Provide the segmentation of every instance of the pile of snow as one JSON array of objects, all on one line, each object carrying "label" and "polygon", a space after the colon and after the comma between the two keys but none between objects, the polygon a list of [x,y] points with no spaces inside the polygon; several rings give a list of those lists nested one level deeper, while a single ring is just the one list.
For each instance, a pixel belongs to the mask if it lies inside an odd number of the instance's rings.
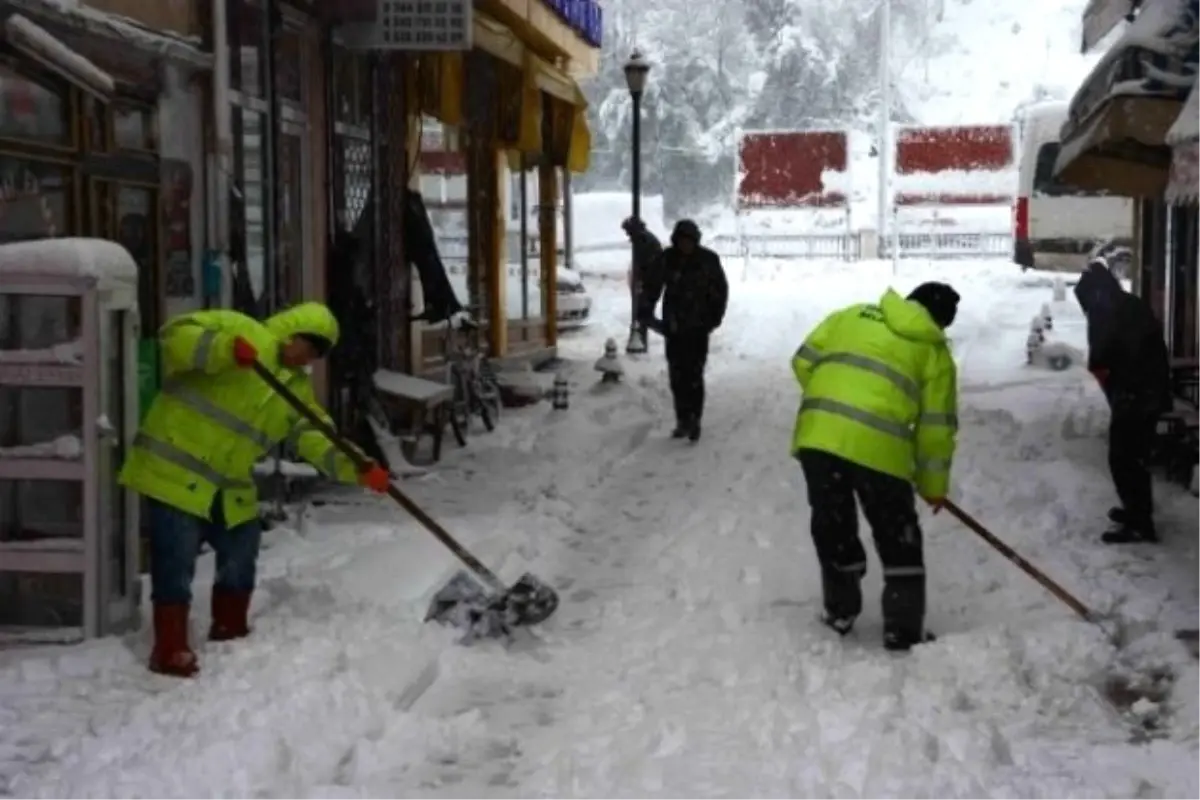
[{"label": "pile of snow", "polygon": [[[528,569],[557,587],[563,603],[553,618],[505,643],[456,648],[454,632],[421,623],[426,596],[461,565],[389,501],[315,507],[296,528],[270,531],[246,641],[200,645],[201,679],[183,684],[145,674],[146,635],[0,658],[0,788],[18,796],[765,796],[1196,796],[1200,791],[1195,662],[1168,633],[1197,619],[1197,504],[1179,487],[1156,485],[1163,546],[1105,548],[1097,539],[1113,497],[1104,454],[1108,414],[1103,395],[1084,370],[1029,370],[1022,353],[1031,310],[1049,300],[1051,282],[1033,282],[1003,261],[902,262],[762,261],[732,279],[730,313],[712,341],[704,438],[697,447],[670,440],[671,403],[660,337],[645,356],[621,359],[627,380],[598,390],[592,365],[608,337],[625,338],[629,295],[617,283],[596,285],[593,330],[559,340],[573,386],[569,412],[538,405],[506,414],[496,432],[449,451],[435,478],[409,487],[415,501],[507,580]],[[819,624],[820,584],[802,476],[786,450],[800,397],[786,365],[802,338],[831,310],[930,280],[949,280],[963,296],[951,343],[960,368],[960,433],[950,496],[1090,606],[1142,625],[1120,650],[948,515],[922,513],[929,581],[929,626],[940,638],[901,658],[882,653],[879,564],[871,552],[863,614],[850,637],[841,640]],[[1069,298],[1054,308],[1055,334],[1076,348],[1086,343],[1082,314]],[[203,632],[213,560],[205,556],[198,577],[194,629]]]},{"label": "pile of snow", "polygon": [[13,273],[43,275],[49,277],[84,277],[117,282],[137,284],[137,266],[129,252],[118,243],[104,239],[68,237],[0,244],[0,274]]}]

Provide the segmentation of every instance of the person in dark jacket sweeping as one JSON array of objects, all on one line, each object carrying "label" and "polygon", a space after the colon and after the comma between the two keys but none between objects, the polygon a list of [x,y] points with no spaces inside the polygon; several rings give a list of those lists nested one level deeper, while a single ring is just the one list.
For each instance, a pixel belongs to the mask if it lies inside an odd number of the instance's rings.
[{"label": "person in dark jacket sweeping", "polygon": [[1108,511],[1112,527],[1101,536],[1104,543],[1156,542],[1158,537],[1153,519],[1153,495],[1149,464],[1159,416],[1170,407],[1169,359],[1162,328],[1146,301],[1126,292],[1107,267],[1105,251],[1094,255],[1075,288],[1076,297],[1087,318],[1088,346],[1088,367],[1104,391],[1111,410],[1109,437],[1109,466],[1120,505]]},{"label": "person in dark jacket sweeping", "polygon": [[[636,217],[629,217],[623,221],[622,228],[633,246],[631,280],[639,285],[640,292],[644,292],[647,281],[659,270],[663,249],[657,237],[646,228],[644,221]],[[638,334],[643,344],[647,342],[647,326],[644,320],[638,319]]]},{"label": "person in dark jacket sweeping", "polygon": [[[671,238],[671,245],[663,253],[659,269],[648,275],[643,290],[640,317],[650,328],[664,335],[670,385],[675,405],[676,424],[672,434],[673,438],[687,437],[693,442],[699,440],[705,397],[704,372],[707,359],[710,334],[722,324],[728,301],[728,283],[718,255],[711,250],[700,246],[701,234],[695,222],[684,218],[675,225]],[[656,319],[653,313],[662,297],[662,319]]]}]

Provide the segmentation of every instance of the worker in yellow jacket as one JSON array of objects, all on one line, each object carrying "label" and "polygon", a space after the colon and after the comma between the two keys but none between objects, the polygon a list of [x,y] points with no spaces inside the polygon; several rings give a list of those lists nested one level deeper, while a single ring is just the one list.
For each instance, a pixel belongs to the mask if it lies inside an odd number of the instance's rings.
[{"label": "worker in yellow jacket", "polygon": [[849,633],[862,608],[861,580],[866,571],[866,555],[858,535],[856,497],[871,528],[883,569],[884,646],[890,650],[905,650],[932,637],[924,630],[925,578],[921,533],[914,498],[918,494],[938,511],[946,496],[957,430],[957,370],[944,332],[956,317],[959,295],[947,284],[925,282],[905,298],[889,288],[877,304],[858,304],[831,314],[812,331],[793,357],[792,366],[803,393],[791,449],[803,468],[811,511],[811,530],[821,569],[824,600],[823,622],[842,635]]},{"label": "worker in yellow jacket", "polygon": [[287,439],[301,456],[329,477],[386,492],[389,479],[387,471],[374,464],[362,472],[323,435],[308,424],[250,368],[258,360],[320,415],[306,367],[326,355],[338,340],[338,323],[326,305],[305,302],[261,322],[229,309],[200,311],[173,318],[159,332],[163,376],[161,389],[144,418],[119,478],[123,484],[148,498],[150,571],[155,639],[149,669],[162,674],[189,678],[198,671],[197,659],[188,642],[188,622],[196,557],[205,541],[214,551],[216,561],[209,640],[222,641],[248,636],[248,610],[255,583],[261,532],[252,468],[271,448]]}]

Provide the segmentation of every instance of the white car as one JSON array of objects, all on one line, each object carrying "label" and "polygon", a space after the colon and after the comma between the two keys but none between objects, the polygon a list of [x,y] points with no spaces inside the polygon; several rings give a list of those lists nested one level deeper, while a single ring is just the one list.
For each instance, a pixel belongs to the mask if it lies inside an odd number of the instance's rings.
[{"label": "white car", "polygon": [[557,326],[560,331],[577,329],[586,326],[590,320],[592,301],[583,283],[582,276],[571,268],[559,266],[557,270]]}]

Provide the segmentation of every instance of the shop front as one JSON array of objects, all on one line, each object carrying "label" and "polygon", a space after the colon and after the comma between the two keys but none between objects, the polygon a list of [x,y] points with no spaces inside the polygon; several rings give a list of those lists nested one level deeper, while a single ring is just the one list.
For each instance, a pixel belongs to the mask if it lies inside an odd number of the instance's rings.
[{"label": "shop front", "polygon": [[[1172,144],[1171,135],[1183,122],[1197,117],[1193,91],[1197,62],[1195,3],[1190,3],[1191,16],[1165,13],[1176,6],[1148,0],[1112,47],[1104,55],[1072,99],[1055,170],[1059,182],[1094,192],[1103,192],[1135,198],[1136,267],[1133,279],[1134,291],[1148,301],[1161,321],[1174,357],[1195,357],[1196,233],[1195,188],[1182,192],[1170,188],[1186,181],[1189,148],[1184,144]],[[1084,19],[1088,40],[1095,44],[1134,9],[1113,0],[1091,2]],[[1193,204],[1178,204],[1190,194]],[[1189,4],[1175,4],[1185,13]]]},{"label": "shop front", "polygon": [[[477,10],[471,52],[416,57],[411,76],[425,119],[437,121],[436,151],[414,136],[414,164],[437,174],[413,176],[412,187],[421,188],[437,243],[459,299],[482,325],[482,337],[494,357],[532,359],[553,353],[557,338],[556,307],[557,268],[566,260],[566,174],[586,170],[590,141],[586,120],[586,103],[576,81],[508,27]],[[415,324],[413,363],[417,371],[430,373],[440,369],[446,350],[444,325]]]}]

